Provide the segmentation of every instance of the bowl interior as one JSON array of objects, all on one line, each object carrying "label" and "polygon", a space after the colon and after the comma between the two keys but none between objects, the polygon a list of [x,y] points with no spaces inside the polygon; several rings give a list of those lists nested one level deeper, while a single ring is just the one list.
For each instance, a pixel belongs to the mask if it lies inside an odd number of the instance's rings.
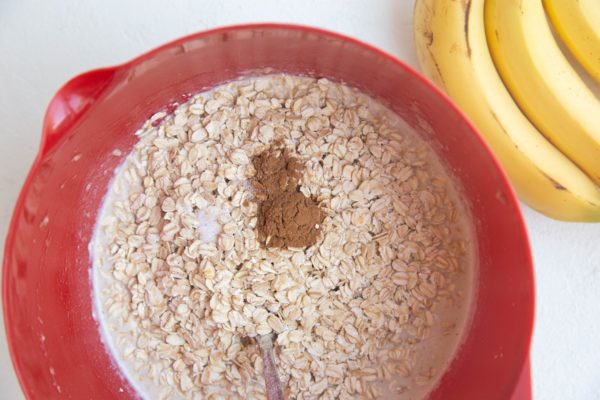
[{"label": "bowl interior", "polygon": [[445,97],[410,69],[386,55],[359,42],[333,34],[308,28],[272,25],[226,28],[194,35],[169,44],[116,68],[86,75],[59,91],[49,109],[48,121],[65,121],[65,114],[78,110],[79,117],[68,119],[69,125],[61,130],[46,124],[44,145],[23,189],[14,214],[6,245],[3,290],[6,324],[12,356],[22,386],[29,398],[133,398],[134,391],[115,369],[102,343],[92,310],[88,246],[98,211],[114,170],[136,141],[134,133],[151,115],[171,104],[184,102],[189,95],[239,77],[268,72],[282,72],[330,78],[358,88],[389,106],[432,143],[440,156],[456,177],[468,199],[475,222],[479,260],[474,316],[461,348],[430,398],[508,398],[514,387],[529,346],[533,314],[532,270],[527,240],[515,198],[497,164],[473,128]]}]

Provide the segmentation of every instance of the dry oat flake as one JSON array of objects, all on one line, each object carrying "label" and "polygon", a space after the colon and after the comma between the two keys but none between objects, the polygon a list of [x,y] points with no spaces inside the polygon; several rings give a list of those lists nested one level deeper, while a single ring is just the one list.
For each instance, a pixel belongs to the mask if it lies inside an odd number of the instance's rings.
[{"label": "dry oat flake", "polygon": [[[431,149],[399,117],[357,90],[327,80],[285,75],[270,75],[232,82],[197,95],[153,127],[154,116],[138,131],[139,140],[115,175],[103,205],[90,248],[96,314],[105,343],[117,367],[144,399],[265,399],[261,357],[254,337],[272,333],[275,338],[275,359],[286,399],[420,399],[431,390],[457,349],[469,315],[472,294],[474,242],[467,208],[456,186]],[[319,204],[315,237],[307,247],[294,247],[291,241],[280,247],[269,247],[257,231],[259,204],[254,159],[276,143],[304,166],[289,195],[311,206]]]}]

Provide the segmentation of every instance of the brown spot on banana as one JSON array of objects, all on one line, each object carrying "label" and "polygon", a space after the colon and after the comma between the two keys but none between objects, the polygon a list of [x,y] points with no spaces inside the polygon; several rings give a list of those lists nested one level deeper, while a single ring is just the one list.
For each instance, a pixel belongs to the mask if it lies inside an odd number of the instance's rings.
[{"label": "brown spot on banana", "polygon": [[565,187],[557,181],[542,171],[540,169],[540,171],[552,184],[557,190],[567,191],[567,188]]},{"label": "brown spot on banana", "polygon": [[437,61],[430,48],[426,47],[432,62],[435,68],[437,73],[436,76],[432,76],[431,78],[439,87],[445,91],[445,82],[440,68]]},{"label": "brown spot on banana", "polygon": [[423,34],[427,42],[426,43],[427,47],[431,46],[432,45],[434,40],[434,36],[432,31],[424,31]]},{"label": "brown spot on banana", "polygon": [[471,4],[471,0],[467,0],[464,6],[465,8],[465,16],[464,27],[465,41],[467,48],[467,55],[470,59],[471,55],[471,50],[468,32],[469,26],[470,12]]}]

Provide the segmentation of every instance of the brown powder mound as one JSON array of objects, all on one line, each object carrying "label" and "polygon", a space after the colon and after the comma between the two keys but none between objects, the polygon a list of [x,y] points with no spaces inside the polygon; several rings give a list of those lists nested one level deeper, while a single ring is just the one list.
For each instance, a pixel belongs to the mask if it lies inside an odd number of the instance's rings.
[{"label": "brown powder mound", "polygon": [[256,198],[259,202],[257,228],[259,242],[266,247],[287,248],[291,247],[300,248],[307,247],[317,242],[320,231],[320,225],[323,221],[324,216],[318,204],[314,199],[305,197],[298,189],[304,166],[295,158],[279,143],[275,143],[273,146],[264,151],[253,159],[256,175],[253,181],[253,185],[256,192]]},{"label": "brown powder mound", "polygon": [[257,193],[257,199],[264,200],[271,195],[276,195],[277,193],[297,191],[297,187],[301,178],[304,167],[297,159],[291,156],[287,150],[279,143],[275,143],[273,146],[254,157],[253,162],[256,172],[253,185]]},{"label": "brown powder mound", "polygon": [[320,232],[316,226],[323,221],[323,216],[317,203],[313,199],[305,197],[301,192],[284,192],[266,200],[260,206],[257,226],[259,234],[259,241],[268,247],[286,248],[291,247],[303,248],[315,243]]}]

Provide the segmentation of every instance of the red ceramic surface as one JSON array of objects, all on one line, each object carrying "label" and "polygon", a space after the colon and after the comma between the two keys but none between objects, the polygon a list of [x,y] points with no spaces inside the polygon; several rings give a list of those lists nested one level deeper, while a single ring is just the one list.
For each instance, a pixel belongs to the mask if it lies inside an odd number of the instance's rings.
[{"label": "red ceramic surface", "polygon": [[248,25],[219,29],[188,36],[152,51],[124,65],[88,72],[69,81],[50,102],[44,123],[41,148],[17,202],[6,243],[3,279],[4,316],[11,354],[19,379],[28,399],[123,399],[135,397],[132,388],[120,377],[102,343],[92,311],[88,246],[100,204],[115,167],[123,160],[112,153],[119,148],[126,155],[136,141],[134,131],[154,113],[186,100],[186,96],[238,77],[269,71],[325,77],[355,86],[388,105],[431,141],[458,179],[471,203],[478,241],[479,269],[475,314],[462,347],[431,399],[509,399],[528,353],[533,317],[533,289],[532,266],[525,230],[515,197],[498,165],[478,134],[448,99],[415,72],[392,57],[358,41],[317,29],[284,25]]}]

